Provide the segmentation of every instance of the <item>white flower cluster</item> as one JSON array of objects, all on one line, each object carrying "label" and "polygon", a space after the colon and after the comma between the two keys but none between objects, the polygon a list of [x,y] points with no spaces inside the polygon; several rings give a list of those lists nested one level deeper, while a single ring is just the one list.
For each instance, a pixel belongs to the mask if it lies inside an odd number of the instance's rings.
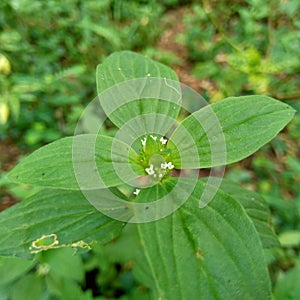
[{"label": "white flower cluster", "polygon": [[142,146],[144,146],[145,148],[146,144],[146,136],[145,138],[141,140]]},{"label": "white flower cluster", "polygon": [[163,163],[161,164],[161,168],[165,170],[167,169],[172,170],[174,168],[174,164],[173,166],[172,162],[167,162],[169,163]]},{"label": "white flower cluster", "polygon": [[160,139],[160,141],[164,146],[167,142],[167,139],[164,139],[162,136]]},{"label": "white flower cluster", "polygon": [[[162,160],[156,164],[151,163],[149,167],[145,168],[145,172],[157,180],[161,180],[169,171],[170,170],[174,169],[174,165],[171,161],[167,162]],[[159,150],[162,151],[165,149],[165,145],[167,144],[168,140],[163,137],[159,138],[158,142],[158,137],[153,135],[149,135],[149,137],[148,136],[147,136],[142,139],[141,140],[141,145],[142,143],[144,153],[147,152],[146,146],[147,140],[150,137],[152,140],[156,141]],[[136,197],[140,192],[140,189],[137,188],[133,193]],[[160,157],[163,158],[163,156]]]},{"label": "white flower cluster", "polygon": [[[162,137],[161,137],[159,141],[160,141],[162,145],[165,145],[166,144],[168,140]],[[146,146],[147,137],[145,137],[141,140],[142,146],[146,147],[144,146]],[[155,141],[157,140],[157,136],[150,135],[151,138]]]},{"label": "white flower cluster", "polygon": [[137,196],[140,192],[140,189],[136,188],[136,190],[132,193]]},{"label": "white flower cluster", "polygon": [[165,174],[167,169],[170,170],[172,170],[174,168],[174,164],[173,166],[172,162],[167,162],[169,163],[163,162],[165,163],[161,163],[160,168],[155,168],[153,164],[151,164],[149,168],[145,168],[146,173],[149,175],[154,177],[155,178],[162,178]]}]

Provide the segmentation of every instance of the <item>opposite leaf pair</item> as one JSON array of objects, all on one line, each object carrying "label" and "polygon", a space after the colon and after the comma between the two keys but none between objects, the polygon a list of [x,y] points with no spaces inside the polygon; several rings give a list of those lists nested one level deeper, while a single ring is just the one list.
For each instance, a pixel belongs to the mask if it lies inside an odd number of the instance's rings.
[{"label": "opposite leaf pair", "polygon": [[[100,103],[104,111],[119,129],[114,137],[96,134],[83,134],[59,140],[36,151],[17,166],[10,174],[10,180],[45,187],[39,193],[1,214],[0,254],[28,257],[31,244],[43,235],[55,234],[60,245],[94,241],[107,242],[117,236],[124,224],[99,212],[87,202],[82,193],[87,197],[91,191],[109,206],[104,208],[91,201],[102,212],[108,212],[115,195],[120,198],[120,207],[113,207],[120,220],[132,220],[138,212],[135,205],[142,204],[141,215],[150,215],[155,222],[143,223],[141,218],[136,220],[138,230],[152,281],[155,295],[163,299],[240,299],[270,299],[270,284],[264,258],[263,247],[277,246],[277,242],[268,223],[268,211],[262,199],[255,194],[224,181],[214,195],[212,201],[203,209],[199,209],[199,200],[209,184],[197,178],[176,177],[171,170],[207,168],[235,162],[248,156],[274,137],[292,118],[294,111],[287,105],[265,96],[251,96],[228,98],[193,113],[173,128],[174,122],[178,115],[181,103],[178,97],[179,86],[176,74],[169,68],[137,54],[125,51],[111,55],[97,68],[97,82]],[[162,148],[143,151],[143,141],[151,140],[151,135],[163,141],[168,137]],[[167,196],[167,214],[158,216],[166,207],[150,205]],[[154,179],[155,167],[160,168],[160,180]],[[133,193],[137,187],[141,187],[135,198]],[[119,96],[109,98],[108,93]],[[123,101],[127,96],[131,101]]]}]

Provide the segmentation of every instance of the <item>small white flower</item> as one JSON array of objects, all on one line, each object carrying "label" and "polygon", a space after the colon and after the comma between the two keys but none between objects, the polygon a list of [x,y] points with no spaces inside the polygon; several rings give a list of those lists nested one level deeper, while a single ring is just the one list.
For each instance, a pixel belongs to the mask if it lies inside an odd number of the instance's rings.
[{"label": "small white flower", "polygon": [[155,141],[157,140],[157,137],[152,135],[149,136]]},{"label": "small white flower", "polygon": [[148,175],[154,175],[155,173],[153,164],[151,164],[150,167],[145,169],[145,171],[146,171]]},{"label": "small white flower", "polygon": [[140,188],[139,190],[138,188],[132,193],[137,196],[140,192]]},{"label": "small white flower", "polygon": [[163,138],[162,136],[160,139],[160,141],[164,146],[166,144],[168,140]]},{"label": "small white flower", "polygon": [[163,174],[161,172],[159,175],[159,178],[162,178],[163,176]]},{"label": "small white flower", "polygon": [[173,162],[168,162],[167,167],[169,170],[173,169],[174,167],[175,166],[171,163]]},{"label": "small white flower", "polygon": [[145,147],[146,145],[146,136],[145,138],[141,140],[142,145]]},{"label": "small white flower", "polygon": [[166,163],[161,163],[161,169],[167,170],[166,169],[168,168],[168,164]]}]

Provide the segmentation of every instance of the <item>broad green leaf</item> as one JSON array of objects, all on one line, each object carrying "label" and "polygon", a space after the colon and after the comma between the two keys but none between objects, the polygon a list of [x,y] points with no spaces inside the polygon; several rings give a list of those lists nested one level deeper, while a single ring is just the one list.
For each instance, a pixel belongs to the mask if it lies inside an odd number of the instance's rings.
[{"label": "broad green leaf", "polygon": [[1,297],[0,299],[9,299],[10,294],[11,294],[12,287],[9,285],[0,285],[0,297]]},{"label": "broad green leaf", "polygon": [[242,205],[245,211],[250,218],[254,225],[260,237],[262,244],[264,248],[276,247],[280,246],[279,242],[276,236],[271,227],[270,220],[270,212],[266,203],[262,197],[258,194],[252,191],[243,188],[239,186],[239,185],[228,180],[223,179],[220,188],[223,192],[231,196]]},{"label": "broad green leaf", "polygon": [[128,51],[121,51],[119,52],[115,52],[106,58],[102,64],[98,65],[96,78],[97,80],[97,88],[98,94],[107,89],[113,86],[118,83],[129,80],[138,78],[149,77],[160,77],[170,79],[177,81],[178,78],[175,72],[170,68],[162,64],[140,54],[134,52]]},{"label": "broad green leaf", "polygon": [[38,300],[42,299],[45,288],[45,283],[42,277],[37,275],[38,274],[32,274],[30,273],[25,276],[18,281],[14,286],[12,293],[11,299],[14,300],[24,300],[24,295],[27,299]]},{"label": "broad green leaf", "polygon": [[100,103],[109,119],[120,129],[125,123],[130,132],[134,132],[137,137],[143,134],[158,133],[165,134],[177,118],[181,102],[181,93],[180,86],[176,73],[170,68],[141,55],[130,51],[123,51],[114,53],[104,60],[104,62],[98,66],[96,75],[97,83],[98,96]]},{"label": "broad green leaf", "polygon": [[[22,275],[28,271],[35,265],[34,261],[25,260],[17,257],[0,257],[0,274],[5,274],[5,276],[0,276],[0,285],[4,285],[8,283],[12,282]],[[9,272],[6,271],[9,270]]]},{"label": "broad green leaf", "polygon": [[276,284],[274,294],[274,299],[277,300],[295,300],[299,298],[300,292],[300,284],[299,286],[300,278],[300,264],[298,263],[295,267],[286,272],[279,282]]},{"label": "broad green leaf", "polygon": [[159,299],[159,295],[157,294],[157,290],[155,289],[156,283],[156,282],[151,271],[151,268],[144,251],[140,250],[141,251],[135,251],[134,253],[135,255],[133,259],[135,263],[134,265],[133,272],[135,278],[144,285],[150,287],[152,287],[151,293],[154,294],[152,299]]},{"label": "broad green leaf", "polygon": [[135,257],[137,251],[140,247],[140,243],[139,236],[137,230],[136,224],[132,224],[128,223],[124,228],[121,233],[117,240],[104,246],[103,249],[111,262],[119,263],[122,262],[126,263],[131,260]]},{"label": "broad green leaf", "polygon": [[80,255],[74,255],[74,250],[70,248],[63,248],[59,249],[54,249],[42,252],[40,255],[39,260],[45,263],[49,266],[50,269],[49,274],[60,278],[64,278],[80,282],[84,281],[84,269],[82,260]]},{"label": "broad green leaf", "polygon": [[133,172],[130,173],[129,161],[136,156],[134,151],[126,144],[113,138],[105,136],[86,134],[61,139],[39,149],[30,155],[17,165],[8,175],[9,179],[15,182],[19,182],[38,186],[60,188],[72,190],[102,188],[119,185],[125,182],[118,176],[120,172],[126,173],[126,180],[134,179],[137,175]]},{"label": "broad green leaf", "polygon": [[[151,223],[137,224],[147,260],[156,283],[156,291],[160,298],[168,300],[195,299],[270,299],[270,284],[262,246],[254,225],[240,204],[230,196],[220,191],[216,195],[212,201],[204,209],[200,209],[198,201],[204,188],[204,183],[198,181],[192,195],[182,207],[170,216]],[[160,195],[174,186],[171,181],[166,183],[165,187],[161,186]],[[150,188],[147,190],[150,195],[143,195],[140,191],[139,197],[152,197]],[[188,178],[186,188],[191,188]],[[157,189],[153,192],[157,195]]]},{"label": "broad green leaf", "polygon": [[289,230],[281,233],[278,238],[279,238],[280,243],[282,246],[283,247],[298,247],[300,244],[300,230]]},{"label": "broad green leaf", "polygon": [[[18,204],[4,211],[0,215],[0,255],[7,256],[17,256],[25,258],[29,258],[33,255],[29,251],[39,251],[48,245],[49,249],[57,247],[70,246],[79,247],[95,241],[102,243],[108,242],[118,235],[124,224],[115,220],[109,218],[97,211],[85,198],[80,191],[55,190],[51,189],[47,190],[42,190],[36,194]],[[53,246],[49,246],[55,241],[55,235],[59,243]],[[40,241],[36,241],[43,236],[48,236],[48,240],[45,238]],[[35,240],[38,247],[32,247]]]},{"label": "broad green leaf", "polygon": [[[231,97],[205,107],[194,113],[182,121],[171,137],[172,141],[176,146],[178,151],[174,149],[173,158],[173,164],[178,168],[204,168],[233,163],[245,158],[253,153],[276,136],[292,118],[295,112],[293,108],[286,104],[266,96],[243,96],[241,97]],[[180,160],[181,158],[185,159],[181,164]],[[169,146],[172,148],[172,142]]]},{"label": "broad green leaf", "polygon": [[83,300],[90,300],[97,299],[92,296],[92,294],[91,290],[83,291],[80,285],[74,281],[60,276],[49,274],[46,278],[47,287],[52,297],[49,299],[63,299],[70,300],[74,299]]}]

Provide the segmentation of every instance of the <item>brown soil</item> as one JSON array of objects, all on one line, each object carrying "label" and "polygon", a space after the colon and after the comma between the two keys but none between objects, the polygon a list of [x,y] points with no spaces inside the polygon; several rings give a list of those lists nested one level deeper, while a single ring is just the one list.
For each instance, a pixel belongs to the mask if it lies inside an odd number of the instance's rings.
[{"label": "brown soil", "polygon": [[9,193],[5,193],[1,196],[0,205],[0,212],[19,202],[21,201],[17,199],[10,194]]},{"label": "brown soil", "polygon": [[11,170],[14,165],[16,164],[23,153],[21,151],[12,141],[7,140],[5,141],[1,141],[0,144],[0,161],[1,171],[7,172],[7,171]]},{"label": "brown soil", "polygon": [[[0,168],[1,168],[0,172],[2,173],[11,170],[18,160],[22,155],[22,153],[19,148],[10,141],[6,140],[8,141],[1,141],[0,144]],[[1,211],[19,202],[19,200],[13,197],[5,188],[0,186],[0,211]]]},{"label": "brown soil", "polygon": [[174,54],[181,59],[181,63],[177,65],[172,66],[179,77],[180,81],[198,92],[202,92],[203,90],[208,88],[211,84],[208,80],[199,80],[194,77],[191,73],[192,66],[189,60],[188,55],[188,51],[184,44],[180,43],[178,40],[178,35],[186,33],[186,27],[184,21],[184,17],[188,14],[192,14],[191,8],[187,7],[179,7],[166,13],[164,17],[165,21],[165,30],[162,35],[156,47],[158,50],[162,50],[170,52]]}]

